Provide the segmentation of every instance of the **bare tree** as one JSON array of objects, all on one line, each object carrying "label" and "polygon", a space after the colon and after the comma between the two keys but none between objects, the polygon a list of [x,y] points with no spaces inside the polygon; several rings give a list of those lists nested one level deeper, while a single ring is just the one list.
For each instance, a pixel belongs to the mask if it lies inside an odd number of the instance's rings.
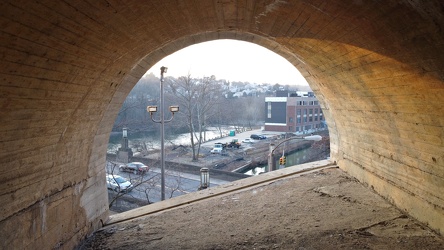
[{"label": "bare tree", "polygon": [[159,186],[160,182],[160,176],[158,175],[154,175],[154,176],[144,181],[144,185],[140,185],[135,188],[135,190],[145,194],[145,197],[148,203],[152,203],[151,199],[150,199],[153,190],[156,190],[156,187]]},{"label": "bare tree", "polygon": [[215,106],[218,106],[220,104],[220,100],[222,96],[222,86],[216,82],[215,75],[210,77],[204,77],[199,85],[198,92],[196,110],[197,119],[198,125],[198,129],[199,135],[198,140],[197,155],[199,155],[201,143],[205,141],[202,134],[206,131],[207,121],[209,119],[216,114],[215,110]]},{"label": "bare tree", "polygon": [[[117,188],[113,189],[113,194],[110,199],[109,206],[110,208],[117,203],[119,199],[126,195],[130,196],[134,200],[140,200],[140,195],[141,194],[145,194],[145,199],[148,204],[152,204],[152,195],[159,195],[160,175],[151,173],[152,174],[136,175],[129,174],[129,180],[133,186],[131,190],[127,190],[127,192],[120,192],[121,187],[118,181],[117,182],[118,175],[114,174],[114,170],[118,168],[118,164],[113,162],[107,162],[107,175],[114,179],[118,186]],[[183,183],[182,173],[177,171],[168,170],[166,173],[169,176],[168,181],[166,184],[170,198],[172,198],[176,192],[181,191],[181,187]],[[135,196],[133,192],[128,192],[132,190],[137,191],[139,194]]]},{"label": "bare tree", "polygon": [[254,126],[259,124],[259,122],[264,121],[265,115],[265,111],[264,107],[265,99],[264,97],[247,97],[245,98],[241,98],[240,100],[242,103],[243,111],[243,115],[237,116],[242,119],[240,119],[239,123],[244,125],[244,127],[248,127],[250,130]]},{"label": "bare tree", "polygon": [[185,117],[185,121],[189,131],[190,135],[190,141],[193,153],[192,159],[197,160],[196,156],[195,147],[194,134],[195,130],[194,125],[194,121],[195,99],[197,95],[197,80],[191,78],[191,74],[187,74],[189,75],[180,77],[176,80],[170,78],[168,82],[172,93],[176,97],[175,101],[180,106],[181,112],[177,115]]},{"label": "bare tree", "polygon": [[215,114],[213,111],[214,106],[218,104],[218,101],[221,97],[221,85],[217,83],[214,76],[198,79],[191,78],[190,73],[187,76],[179,77],[179,79],[169,79],[169,87],[176,103],[178,103],[181,108],[179,115],[184,116],[190,135],[190,142],[192,150],[192,160],[197,161],[199,156],[200,146],[203,141],[203,132],[205,132],[207,120]]},{"label": "bare tree", "polygon": [[177,171],[172,171],[170,170],[166,173],[173,178],[169,178],[169,180],[166,185],[170,191],[169,192],[169,198],[172,198],[175,192],[180,191],[181,186],[183,183],[182,173]]},{"label": "bare tree", "polygon": [[[142,188],[146,194],[146,189],[152,187],[151,189],[155,187],[155,185],[159,183],[159,179],[158,175],[149,176],[145,174],[140,175],[136,175],[130,174],[129,182],[132,184],[132,189],[138,190]],[[109,206],[110,208],[123,196],[127,194],[130,195],[128,192],[132,190],[122,190],[120,184],[117,180],[117,175],[114,173],[117,168],[119,164],[114,162],[107,162],[106,172],[108,176],[111,176],[119,187],[114,190],[116,194],[112,196],[112,198],[109,202]],[[146,200],[147,198],[148,203],[152,203],[151,202],[147,194]]]},{"label": "bare tree", "polygon": [[150,129],[146,125],[149,120],[149,116],[146,110],[146,105],[156,105],[158,100],[157,99],[159,92],[159,79],[152,74],[142,78],[134,87],[128,95],[121,108],[115,121],[113,128],[116,129],[124,127],[137,130],[145,130],[149,129],[153,131],[154,127]]}]

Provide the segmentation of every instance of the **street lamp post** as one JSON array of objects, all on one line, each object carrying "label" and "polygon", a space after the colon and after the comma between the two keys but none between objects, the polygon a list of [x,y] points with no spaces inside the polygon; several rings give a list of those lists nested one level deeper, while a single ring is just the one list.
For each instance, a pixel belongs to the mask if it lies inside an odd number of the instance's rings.
[{"label": "street lamp post", "polygon": [[299,140],[303,140],[320,141],[322,138],[322,136],[318,135],[310,135],[312,136],[300,137],[294,137],[286,139],[282,141],[275,146],[274,143],[272,143],[270,144],[268,160],[268,170],[269,172],[275,170],[275,162],[273,154],[274,152],[279,146],[288,141],[297,139]]},{"label": "street lamp post", "polygon": [[161,124],[160,130],[161,134],[161,200],[165,200],[165,160],[164,137],[164,124],[173,120],[175,112],[179,111],[179,106],[169,106],[169,110],[172,114],[171,118],[167,120],[164,119],[164,88],[163,84],[164,80],[164,73],[166,73],[168,68],[163,66],[161,67],[160,90],[160,120],[155,120],[153,117],[153,113],[157,112],[157,106],[148,106],[147,109],[153,122]]}]

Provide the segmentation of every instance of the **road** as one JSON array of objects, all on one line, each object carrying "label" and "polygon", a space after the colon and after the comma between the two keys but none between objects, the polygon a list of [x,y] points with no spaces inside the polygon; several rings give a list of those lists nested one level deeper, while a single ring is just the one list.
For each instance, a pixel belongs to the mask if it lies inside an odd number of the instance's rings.
[{"label": "road", "polygon": [[[160,191],[161,193],[160,168],[151,168],[145,175],[137,175],[127,172],[121,172],[118,170],[118,166],[113,167],[112,163],[107,163],[107,173],[114,173],[115,175],[119,175],[129,180],[135,187],[129,192],[123,195],[132,197],[144,201],[157,202],[161,200]],[[165,171],[165,195],[166,199],[197,191],[200,185],[200,176],[196,175],[183,173],[170,170]],[[234,137],[227,137],[216,140],[212,140],[201,145],[204,146],[211,147],[217,142],[227,142],[236,137],[240,142],[244,139],[249,138],[251,134],[261,134],[271,136],[270,132],[264,133],[260,130],[252,130],[236,134]],[[210,187],[224,184],[230,182],[221,180],[212,179],[210,175]],[[109,190],[109,192],[112,196],[116,195],[116,191]],[[244,144],[242,148],[247,148],[251,146],[251,144]]]},{"label": "road", "polygon": [[[117,167],[119,166],[113,167],[113,165],[108,163],[107,166],[107,173],[121,176],[127,179],[135,186],[134,189],[126,194],[134,198],[146,201],[149,199],[150,202],[156,202],[162,200],[160,195],[161,191],[160,168],[150,168],[146,174],[142,175],[137,175],[127,172],[120,172]],[[165,172],[165,197],[167,198],[174,197],[197,191],[200,185],[200,176],[198,175],[188,174],[169,170]],[[210,187],[228,183],[228,181],[213,179],[212,180],[210,175]],[[115,191],[109,189],[109,192],[115,195]]]}]

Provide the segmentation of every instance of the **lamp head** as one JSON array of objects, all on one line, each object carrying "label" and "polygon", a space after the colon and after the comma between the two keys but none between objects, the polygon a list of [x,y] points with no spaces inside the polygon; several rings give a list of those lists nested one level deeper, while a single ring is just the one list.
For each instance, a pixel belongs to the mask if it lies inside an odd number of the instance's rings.
[{"label": "lamp head", "polygon": [[169,108],[170,112],[175,113],[175,112],[179,112],[179,106],[170,106]]},{"label": "lamp head", "polygon": [[152,113],[156,113],[157,111],[157,106],[147,106],[147,112]]}]

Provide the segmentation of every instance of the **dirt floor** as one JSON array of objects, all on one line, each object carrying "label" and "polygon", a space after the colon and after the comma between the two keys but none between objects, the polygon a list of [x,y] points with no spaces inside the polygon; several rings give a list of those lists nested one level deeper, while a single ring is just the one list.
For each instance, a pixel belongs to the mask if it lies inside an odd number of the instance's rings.
[{"label": "dirt floor", "polygon": [[333,168],[302,175],[298,177],[288,177],[284,179],[205,200],[107,227],[101,230],[84,242],[80,249],[444,249],[444,239],[423,225],[405,215],[386,201],[339,169]]}]

